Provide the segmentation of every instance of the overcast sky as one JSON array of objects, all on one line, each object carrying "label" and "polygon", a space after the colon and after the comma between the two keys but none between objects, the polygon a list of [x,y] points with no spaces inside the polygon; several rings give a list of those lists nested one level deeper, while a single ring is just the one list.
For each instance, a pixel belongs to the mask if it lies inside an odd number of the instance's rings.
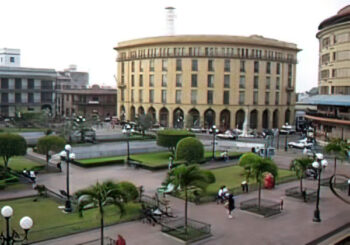
[{"label": "overcast sky", "polygon": [[297,91],[305,91],[317,85],[318,55],[318,42],[316,38],[317,28],[321,21],[335,14],[341,8],[350,3],[349,0],[223,0],[212,1],[204,0],[129,0],[125,1],[111,0],[0,0],[0,31],[0,47],[15,48],[21,49],[21,56],[22,66],[29,67],[63,69],[75,63],[80,71],[86,71],[90,73],[90,85],[95,84],[117,86],[113,76],[116,72],[116,53],[113,49],[120,41],[151,36],[166,35],[165,7],[171,5],[176,8],[175,34],[216,34],[249,36],[255,34],[284,41],[296,43],[302,51],[298,54],[297,79]]}]

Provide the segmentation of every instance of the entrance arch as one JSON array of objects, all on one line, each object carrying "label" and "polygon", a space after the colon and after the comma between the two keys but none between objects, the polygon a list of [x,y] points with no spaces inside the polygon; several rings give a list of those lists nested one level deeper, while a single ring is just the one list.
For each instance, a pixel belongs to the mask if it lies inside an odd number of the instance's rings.
[{"label": "entrance arch", "polygon": [[243,129],[243,126],[245,118],[245,111],[241,109],[237,111],[236,114],[236,127],[239,129]]},{"label": "entrance arch", "polygon": [[225,108],[222,112],[221,110],[220,117],[220,130],[225,131],[230,128],[230,111],[226,109]]},{"label": "entrance arch", "polygon": [[215,123],[215,112],[211,109],[209,109],[204,112],[204,127],[207,128],[211,128]]},{"label": "entrance arch", "polygon": [[183,128],[184,124],[184,114],[182,109],[178,108],[176,108],[173,112],[173,127],[176,128]]},{"label": "entrance arch", "polygon": [[152,119],[152,121],[153,125],[156,121],[156,110],[152,107],[151,107],[147,110],[149,111],[146,113],[150,115]]},{"label": "entrance arch", "polygon": [[264,129],[268,129],[269,127],[269,112],[267,109],[263,111],[262,120],[262,128]]},{"label": "entrance arch", "polygon": [[288,108],[285,112],[285,123],[291,124],[290,123],[290,111]]},{"label": "entrance arch", "polygon": [[279,123],[278,124],[279,118],[279,113],[277,109],[275,111],[274,109],[273,116],[273,128],[277,128],[280,126],[278,125]]},{"label": "entrance arch", "polygon": [[159,111],[159,122],[160,126],[165,127],[169,127],[169,114],[168,110],[164,107]]},{"label": "entrance arch", "polygon": [[257,129],[258,121],[258,111],[256,110],[252,110],[250,113],[250,128],[253,129]]},{"label": "entrance arch", "polygon": [[141,105],[138,109],[138,116],[146,114],[145,113],[145,111],[143,107]]},{"label": "entrance arch", "polygon": [[200,125],[200,115],[198,110],[194,108],[192,108],[188,113],[188,118],[186,120],[187,127],[199,127]]},{"label": "entrance arch", "polygon": [[124,105],[121,105],[120,108],[120,120],[123,121],[125,120],[125,109]]},{"label": "entrance arch", "polygon": [[134,122],[136,117],[136,110],[134,106],[131,106],[130,111],[130,121]]}]

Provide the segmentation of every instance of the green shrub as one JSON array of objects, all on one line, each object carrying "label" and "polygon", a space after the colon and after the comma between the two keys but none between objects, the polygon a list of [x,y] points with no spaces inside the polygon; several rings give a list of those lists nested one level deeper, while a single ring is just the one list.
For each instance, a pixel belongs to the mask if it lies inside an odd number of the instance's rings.
[{"label": "green shrub", "polygon": [[47,135],[49,136],[44,136],[38,139],[37,148],[37,152],[41,154],[45,154],[46,156],[46,160],[48,163],[49,159],[49,152],[51,151],[56,153],[62,151],[64,148],[66,142],[65,141],[63,138],[55,135]]},{"label": "green shrub", "polygon": [[10,158],[14,156],[18,156],[25,155],[27,150],[27,144],[25,139],[21,136],[17,134],[10,134],[6,133],[4,134],[0,134],[0,155],[4,160],[5,169],[6,168],[8,168],[8,163]]},{"label": "green shrub", "polygon": [[6,184],[1,182],[0,183],[0,190],[4,190],[6,188]]},{"label": "green shrub", "polygon": [[204,158],[204,147],[202,143],[198,140],[196,138],[190,137],[186,137],[188,138],[181,139],[178,143],[176,149],[176,160],[184,160],[188,163],[197,163],[200,161]]},{"label": "green shrub", "polygon": [[133,183],[125,181],[117,183],[119,184],[117,185],[120,186],[123,191],[125,191],[126,194],[128,198],[128,201],[133,201],[137,199],[139,195],[138,191],[136,187]]},{"label": "green shrub", "polygon": [[167,147],[173,154],[179,141],[184,138],[191,137],[195,137],[195,134],[191,132],[184,130],[175,130],[172,129],[168,130],[164,130],[158,131],[157,136],[157,145],[160,146]]}]

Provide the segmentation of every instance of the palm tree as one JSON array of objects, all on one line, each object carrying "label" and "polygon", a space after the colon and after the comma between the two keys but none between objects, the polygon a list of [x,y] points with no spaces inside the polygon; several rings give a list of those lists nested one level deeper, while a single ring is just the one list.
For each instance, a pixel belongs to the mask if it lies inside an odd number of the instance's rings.
[{"label": "palm tree", "polygon": [[125,210],[124,207],[124,203],[127,202],[127,196],[118,184],[116,184],[111,181],[106,181],[101,184],[98,182],[94,185],[86,189],[77,192],[78,204],[78,208],[80,216],[84,215],[82,211],[88,208],[98,207],[100,216],[101,241],[101,245],[103,245],[104,231],[104,206],[111,204],[117,206],[120,211],[120,217],[124,214]]},{"label": "palm tree", "polygon": [[334,176],[336,173],[336,164],[337,158],[341,160],[345,159],[348,154],[348,152],[350,148],[348,144],[344,140],[340,139],[332,139],[326,146],[325,148],[324,148],[327,153],[333,153],[334,155]]},{"label": "palm tree", "polygon": [[173,184],[175,190],[181,189],[180,190],[184,191],[185,197],[185,232],[187,232],[187,219],[188,193],[188,189],[193,187],[198,188],[204,191],[208,185],[215,182],[215,177],[211,171],[205,170],[201,170],[197,164],[187,166],[183,164],[175,168],[168,174],[168,178],[167,182]]},{"label": "palm tree", "polygon": [[303,190],[303,187],[302,180],[304,176],[305,172],[309,166],[311,166],[313,159],[308,157],[304,157],[300,158],[293,159],[290,165],[290,170],[295,171],[296,175],[300,180],[300,192],[302,195]]}]

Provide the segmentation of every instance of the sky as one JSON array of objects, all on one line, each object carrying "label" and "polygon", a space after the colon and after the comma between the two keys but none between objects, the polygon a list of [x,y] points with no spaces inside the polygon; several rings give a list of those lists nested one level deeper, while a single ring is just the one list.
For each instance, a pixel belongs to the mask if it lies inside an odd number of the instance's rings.
[{"label": "sky", "polygon": [[302,50],[298,55],[296,90],[300,92],[308,90],[317,85],[318,74],[318,41],[316,35],[318,25],[325,19],[336,14],[338,10],[350,3],[349,0],[243,0],[219,0],[215,1],[203,0],[130,0],[124,1],[106,0],[0,0],[0,31],[0,48],[16,48],[21,49],[21,63],[22,67],[52,68],[58,70],[62,70],[72,64],[77,65],[79,71],[89,72],[90,78],[90,85],[97,84],[116,87],[114,76],[116,72],[116,51],[112,48],[117,46],[118,42],[145,37],[167,35],[164,7],[171,6],[176,7],[175,34],[216,34],[246,36],[257,34],[266,37],[294,43]]}]

